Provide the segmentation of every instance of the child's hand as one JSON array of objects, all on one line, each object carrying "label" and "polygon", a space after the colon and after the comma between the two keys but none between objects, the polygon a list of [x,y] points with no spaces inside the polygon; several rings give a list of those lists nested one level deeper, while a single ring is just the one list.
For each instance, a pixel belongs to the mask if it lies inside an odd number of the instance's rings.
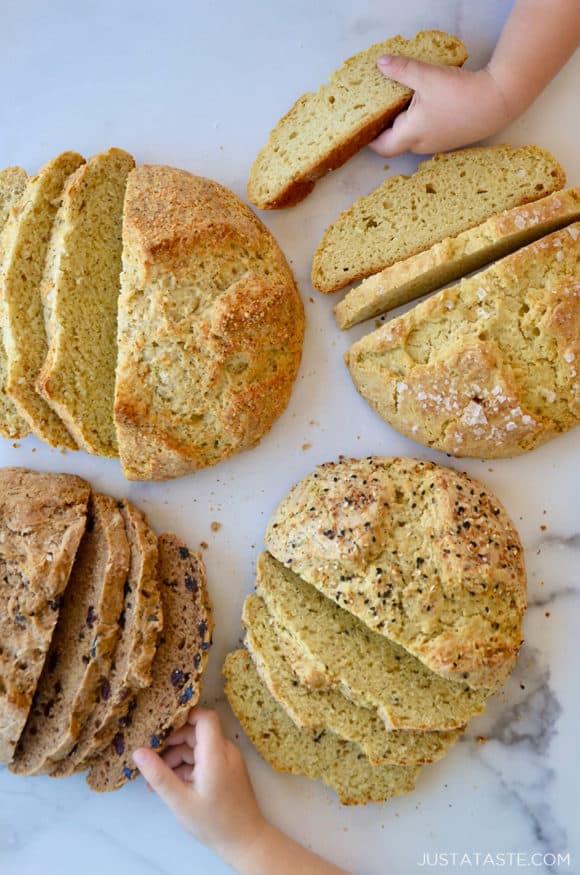
[{"label": "child's hand", "polygon": [[472,72],[453,67],[431,65],[401,56],[382,56],[377,63],[384,75],[414,90],[413,99],[408,109],[396,117],[393,126],[385,131],[370,144],[371,149],[386,157],[393,157],[407,151],[422,154],[444,151],[472,143],[498,132],[510,122],[511,114],[500,89],[488,69]]},{"label": "child's hand", "polygon": [[242,859],[269,826],[260,812],[242,755],[235,745],[224,737],[218,715],[213,711],[197,708],[191,711],[187,723],[169,738],[167,747],[161,758],[152,749],[142,748],[134,752],[134,759],[139,769],[151,787],[171,809],[180,823],[197,839],[210,847],[226,860]]}]

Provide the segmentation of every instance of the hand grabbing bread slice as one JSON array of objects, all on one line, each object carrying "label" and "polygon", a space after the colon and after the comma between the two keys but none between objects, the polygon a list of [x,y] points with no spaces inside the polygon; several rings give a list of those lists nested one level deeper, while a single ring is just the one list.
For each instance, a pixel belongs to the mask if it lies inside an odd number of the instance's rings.
[{"label": "hand grabbing bread slice", "polygon": [[10,762],[26,721],[58,617],[62,594],[67,584],[77,549],[85,528],[90,487],[85,481],[73,475],[40,473],[18,468],[0,469],[0,689],[0,763]]},{"label": "hand grabbing bread slice", "polygon": [[384,313],[449,283],[543,236],[580,219],[580,186],[554,193],[531,204],[515,207],[489,219],[480,225],[434,244],[428,249],[397,262],[365,280],[358,286],[352,289],[334,309],[335,317],[340,328],[345,329],[365,320]]},{"label": "hand grabbing bread slice", "polygon": [[322,293],[333,292],[354,281],[378,272],[395,263],[424,250],[443,239],[473,227],[501,211],[534,201],[562,188],[566,179],[563,169],[551,153],[533,145],[516,147],[500,145],[488,147],[478,147],[440,154],[419,164],[417,171],[409,176],[391,176],[369,194],[358,199],[328,227],[314,255],[311,283]]},{"label": "hand grabbing bread slice", "polygon": [[248,199],[259,208],[268,209],[292,206],[306,197],[312,190],[317,180],[330,171],[339,167],[377,136],[410,102],[413,92],[401,84],[385,78],[377,67],[377,59],[385,53],[409,56],[428,63],[461,66],[467,58],[465,47],[459,38],[440,31],[421,31],[408,41],[400,35],[376,44],[346,60],[342,65],[318,91],[301,96],[271,132],[268,143],[259,153],[251,169],[248,185]]},{"label": "hand grabbing bread slice", "polygon": [[108,674],[112,656],[121,630],[119,623],[123,602],[123,594],[129,567],[129,548],[123,520],[114,498],[93,493],[90,500],[86,532],[80,544],[65,593],[49,652],[36,691],[32,707],[10,768],[15,774],[28,775],[50,772],[56,763],[69,753],[95,704],[97,687],[102,677]]},{"label": "hand grabbing bread slice", "polygon": [[227,655],[223,669],[226,696],[245,733],[266,761],[276,770],[321,780],[335,791],[343,805],[353,805],[384,801],[412,790],[419,771],[419,766],[372,765],[355,744],[340,739],[331,732],[323,732],[316,736],[305,730],[299,729],[271,696],[261,679],[246,650],[238,650]]},{"label": "hand grabbing bread slice", "polygon": [[213,622],[203,562],[199,553],[194,553],[173,534],[162,534],[159,539],[159,576],[164,619],[164,627],[151,668],[151,684],[139,692],[127,723],[116,735],[112,743],[92,762],[87,782],[92,789],[101,792],[114,790],[138,774],[131,754],[137,747],[148,746],[161,752],[170,733],[184,724],[190,709],[198,702],[201,692],[201,681],[206,665],[212,638]]}]

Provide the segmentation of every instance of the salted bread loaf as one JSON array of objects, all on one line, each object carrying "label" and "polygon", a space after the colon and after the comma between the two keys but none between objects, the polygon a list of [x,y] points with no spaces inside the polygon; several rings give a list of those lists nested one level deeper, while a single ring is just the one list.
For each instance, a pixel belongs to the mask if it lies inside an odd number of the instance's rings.
[{"label": "salted bread loaf", "polygon": [[335,791],[343,805],[353,805],[384,801],[412,790],[419,771],[419,766],[372,765],[355,744],[340,739],[331,732],[323,732],[313,737],[310,732],[298,729],[285,712],[268,693],[247,651],[239,650],[227,655],[223,669],[226,696],[244,731],[259,752],[276,770],[321,780]]},{"label": "salted bread loaf", "polygon": [[129,548],[123,520],[114,498],[93,493],[89,505],[86,532],[80,544],[64,596],[59,617],[25,728],[20,738],[10,769],[14,774],[29,775],[46,773],[71,750],[95,704],[97,688],[102,678],[108,674],[112,657],[121,629],[119,621],[123,604],[123,592],[129,568]]},{"label": "salted bread loaf", "polygon": [[158,579],[158,542],[143,513],[125,499],[119,502],[119,509],[123,518],[130,551],[129,567],[120,622],[122,631],[112,656],[111,670],[103,676],[97,691],[95,706],[83,725],[75,746],[68,756],[55,765],[51,772],[53,776],[63,776],[86,769],[90,761],[115,738],[128,722],[137,692],[151,683],[151,668],[163,622],[163,617]]},{"label": "salted bread loaf", "polygon": [[0,270],[0,295],[3,311],[3,338],[7,359],[6,390],[36,435],[54,446],[76,448],[76,443],[59,417],[36,391],[35,382],[46,355],[47,342],[40,287],[54,219],[60,204],[64,185],[67,179],[85,160],[76,152],[64,152],[44,165],[35,177],[30,177],[17,209],[13,210],[4,229],[1,246],[3,255]]},{"label": "salted bread loaf", "polygon": [[386,728],[414,731],[447,731],[462,728],[474,715],[483,712],[489,692],[472,690],[465,681],[450,681],[432,672],[419,660],[381,634],[374,632],[364,623],[326,597],[289,570],[266,552],[259,557],[256,584],[257,593],[263,598],[279,640],[280,647],[295,673],[304,685],[316,690],[337,689],[358,706],[377,709]]},{"label": "salted bread loaf", "polygon": [[507,210],[477,226],[452,237],[448,237],[424,251],[396,263],[363,281],[360,285],[352,289],[334,309],[335,317],[340,328],[345,329],[365,320],[386,312],[434,290],[514,251],[524,245],[580,219],[580,186],[555,193],[535,202]]},{"label": "salted bread loaf", "polygon": [[[6,392],[6,368],[7,364],[2,331],[0,331],[0,435],[12,439],[23,437],[29,433],[29,425],[19,412],[14,402]],[[26,186],[27,178],[26,172],[21,167],[11,167],[0,171],[0,266],[2,262],[2,232],[11,212],[16,209],[19,200]],[[0,319],[2,308],[2,302],[0,297]]]},{"label": "salted bread loaf", "polygon": [[25,724],[58,617],[62,595],[67,584],[79,543],[85,529],[87,505],[90,489],[86,482],[72,475],[39,473],[17,468],[0,468],[0,763],[10,762]]},{"label": "salted bread loaf", "polygon": [[190,709],[198,703],[201,692],[201,680],[206,666],[212,639],[213,622],[203,561],[199,553],[193,552],[173,534],[162,534],[159,539],[159,573],[164,627],[151,668],[151,684],[139,692],[127,726],[118,732],[112,744],[92,763],[87,782],[93,790],[103,792],[115,790],[138,774],[131,755],[136,748],[146,746],[161,752],[169,735],[184,724]]},{"label": "salted bread loaf", "polygon": [[451,469],[415,459],[370,457],[366,459],[346,459],[322,465],[295,485],[274,511],[265,536],[265,547],[283,564],[370,627],[406,649],[432,671],[448,679],[479,688],[494,689],[504,682],[514,667],[522,640],[522,621],[526,606],[526,580],[522,545],[512,521],[498,500],[478,481]]},{"label": "salted bread loaf", "polygon": [[[388,763],[402,765],[412,765],[436,761],[445,755],[458,736],[458,732],[413,732],[388,729],[375,708],[357,706],[336,689],[319,690],[310,688],[299,683],[284,653],[265,603],[259,596],[251,595],[245,600],[242,619],[246,633],[245,642],[261,678],[271,695],[299,728],[309,730],[315,735],[327,729],[344,739],[357,744],[373,765]],[[378,670],[386,671],[386,665],[379,665]]]},{"label": "salted bread loaf", "polygon": [[123,266],[118,333],[118,359],[115,396],[115,416],[122,467],[127,479],[161,479],[178,476],[215,463],[256,444],[286,407],[300,360],[304,326],[303,308],[288,265],[276,241],[254,214],[231,192],[212,181],[169,167],[144,165],[130,173],[125,204],[123,235]]},{"label": "salted bread loaf", "polygon": [[357,389],[388,423],[411,438],[449,454],[487,458],[511,457],[530,450],[580,423],[580,380],[578,374],[580,355],[580,223],[575,223],[510,255],[479,274],[441,292],[352,345],[345,358]]},{"label": "salted bread loaf", "polygon": [[37,380],[37,388],[49,405],[62,419],[80,447],[91,453],[107,456],[118,456],[113,414],[114,381],[117,356],[116,333],[121,264],[121,231],[123,206],[127,177],[134,164],[132,156],[119,149],[112,148],[93,157],[68,180],[49,244],[42,288],[44,315],[49,343],[48,351]]},{"label": "salted bread loaf", "polygon": [[500,145],[489,147],[479,147],[441,154],[421,163],[413,175],[389,177],[369,194],[358,199],[328,227],[314,255],[311,283],[323,293],[333,292],[356,280],[376,273],[431,246],[435,243],[473,227],[501,211],[534,201],[562,188],[566,180],[564,170],[550,153],[534,145],[518,147]]},{"label": "salted bread loaf", "polygon": [[458,37],[434,30],[419,32],[410,40],[397,36],[377,44],[349,58],[330,77],[329,81],[316,92],[302,95],[271,132],[268,143],[259,153],[252,167],[248,183],[248,199],[257,206],[266,209],[291,206],[305,198],[312,190],[317,180],[328,172],[339,167],[377,136],[411,100],[412,90],[384,77],[377,67],[377,60],[382,54],[405,55],[428,63],[461,66],[467,58],[465,46]]}]

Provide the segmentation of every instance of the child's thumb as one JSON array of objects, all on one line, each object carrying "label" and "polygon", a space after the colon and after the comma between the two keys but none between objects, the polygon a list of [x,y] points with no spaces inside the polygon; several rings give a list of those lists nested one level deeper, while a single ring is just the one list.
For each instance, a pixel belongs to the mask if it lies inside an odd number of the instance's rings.
[{"label": "child's thumb", "polygon": [[133,753],[133,759],[143,776],[152,788],[175,814],[181,809],[186,799],[187,789],[185,785],[153,750],[146,748],[140,748]]},{"label": "child's thumb", "polygon": [[380,70],[385,76],[398,82],[414,90],[419,90],[429,74],[433,72],[434,65],[427,64],[405,56],[397,55],[383,55],[377,59],[377,64]]}]

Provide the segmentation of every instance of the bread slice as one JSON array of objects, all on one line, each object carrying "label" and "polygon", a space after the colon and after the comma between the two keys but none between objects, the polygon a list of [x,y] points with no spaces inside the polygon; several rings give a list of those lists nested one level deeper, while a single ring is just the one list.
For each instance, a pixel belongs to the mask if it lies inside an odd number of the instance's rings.
[{"label": "bread slice", "polygon": [[360,707],[345,697],[338,689],[316,690],[300,684],[284,654],[284,649],[278,637],[263,599],[252,594],[245,600],[242,620],[246,633],[245,642],[261,678],[271,695],[299,728],[308,730],[316,735],[327,729],[344,739],[357,744],[373,765],[388,763],[400,765],[412,765],[436,761],[444,756],[458,736],[459,732],[414,732],[388,729],[375,708]]},{"label": "bread slice", "polygon": [[52,445],[76,449],[76,444],[60,418],[36,391],[35,381],[46,355],[47,343],[40,287],[53,224],[61,199],[65,181],[85,160],[76,152],[64,152],[44,165],[36,176],[29,179],[18,209],[12,212],[4,229],[2,242],[3,258],[0,270],[0,295],[3,307],[3,337],[7,360],[6,390],[35,434]]},{"label": "bread slice", "polygon": [[331,76],[329,81],[316,92],[302,95],[271,132],[268,143],[259,153],[252,167],[248,183],[248,199],[258,207],[267,209],[291,206],[299,202],[311,192],[317,180],[328,172],[339,167],[377,136],[411,102],[412,90],[384,77],[377,67],[377,59],[385,53],[409,56],[428,63],[461,66],[467,58],[465,46],[459,38],[440,31],[420,31],[409,41],[400,35],[376,44],[346,60]]},{"label": "bread slice", "polygon": [[118,503],[124,522],[130,550],[130,562],[120,623],[121,634],[113,654],[111,671],[101,679],[95,706],[85,722],[73,750],[51,770],[51,775],[60,777],[86,769],[90,760],[109,743],[126,722],[137,692],[151,683],[151,667],[156,650],[158,638],[163,625],[163,618],[158,581],[158,551],[157,540],[143,513],[124,498]]},{"label": "bread slice", "polygon": [[199,700],[201,693],[201,680],[206,666],[212,639],[213,622],[204,566],[200,553],[191,552],[184,543],[173,534],[162,534],[159,539],[159,571],[164,627],[152,666],[151,685],[140,691],[126,727],[118,732],[112,742],[92,764],[86,781],[93,790],[103,792],[115,790],[139,773],[132,760],[132,751],[144,745],[161,752],[168,736],[186,722],[188,712]]},{"label": "bread slice", "polygon": [[114,379],[117,356],[117,313],[120,284],[122,211],[128,174],[134,166],[134,159],[126,152],[113,148],[93,157],[75,173],[67,183],[50,242],[42,288],[45,319],[49,342],[48,352],[37,379],[37,388],[51,407],[64,421],[80,447],[91,453],[107,456],[117,456],[118,452],[113,416]]},{"label": "bread slice", "polygon": [[426,250],[401,261],[368,278],[348,293],[334,309],[335,317],[340,328],[345,329],[404,304],[457,279],[519,248],[580,218],[580,186],[555,193],[535,202],[507,210],[477,226],[454,237],[448,237]]},{"label": "bread slice", "polygon": [[580,221],[522,248],[473,277],[444,290],[355,343],[345,356],[356,388],[385,421],[404,434],[431,447],[453,455],[503,459],[527,452],[580,423],[580,383],[577,376],[580,352]]},{"label": "bread slice", "polygon": [[[20,414],[14,402],[6,392],[6,373],[7,361],[2,333],[0,330],[0,435],[7,438],[14,439],[26,436],[30,430],[27,422]],[[28,177],[25,171],[19,167],[10,167],[0,171],[0,266],[2,262],[2,232],[10,214],[16,207],[25,188]],[[2,303],[0,299],[0,319],[1,317]]]},{"label": "bread slice", "polygon": [[123,273],[119,312],[119,356],[116,379],[115,414],[121,460],[127,479],[162,479],[179,476],[216,463],[244,449],[255,446],[286,407],[300,361],[304,328],[303,306],[283,253],[267,229],[238,197],[215,182],[166,166],[140,166],[130,174],[125,205]]},{"label": "bread slice", "polygon": [[[471,690],[467,684],[446,680],[430,671],[418,660],[380,634],[375,633],[345,610],[339,607],[283,566],[268,553],[262,553],[258,560],[256,587],[267,607],[283,650],[303,684],[316,689],[336,688],[358,706],[376,709],[387,728],[421,731],[446,731],[462,728],[473,715],[483,712],[489,693]],[[284,646],[289,639],[290,647]]]},{"label": "bread slice", "polygon": [[251,742],[275,770],[321,780],[335,791],[343,805],[353,805],[384,801],[412,790],[419,771],[419,766],[372,765],[356,745],[338,738],[331,732],[322,732],[317,736],[296,727],[285,712],[270,696],[246,650],[239,650],[227,655],[224,666],[225,692],[231,707]]},{"label": "bread slice", "polygon": [[81,542],[64,596],[57,624],[28,718],[10,767],[14,774],[29,775],[49,772],[57,762],[69,753],[94,706],[98,684],[109,671],[112,655],[120,633],[119,619],[123,605],[123,594],[129,567],[129,548],[123,520],[114,498],[93,493],[90,500],[86,532]]},{"label": "bread slice", "polygon": [[10,762],[25,724],[58,617],[62,594],[67,584],[77,549],[85,528],[90,487],[85,481],[72,475],[38,473],[19,468],[2,468],[0,472],[0,762]]},{"label": "bread slice", "polygon": [[319,466],[292,489],[271,517],[264,544],[277,559],[374,630],[399,644],[440,676],[477,688],[497,689],[507,679],[515,664],[522,641],[522,622],[527,603],[523,547],[513,522],[498,500],[480,482],[461,472],[416,459],[369,457],[365,459],[346,459]]},{"label": "bread slice", "polygon": [[562,188],[566,182],[564,170],[550,153],[534,145],[518,147],[500,145],[488,147],[479,147],[441,154],[421,163],[413,175],[389,177],[369,194],[358,199],[328,227],[314,255],[311,283],[323,293],[333,292],[356,280],[376,273],[395,263],[427,249],[435,243],[473,227],[501,211],[536,200]]}]

